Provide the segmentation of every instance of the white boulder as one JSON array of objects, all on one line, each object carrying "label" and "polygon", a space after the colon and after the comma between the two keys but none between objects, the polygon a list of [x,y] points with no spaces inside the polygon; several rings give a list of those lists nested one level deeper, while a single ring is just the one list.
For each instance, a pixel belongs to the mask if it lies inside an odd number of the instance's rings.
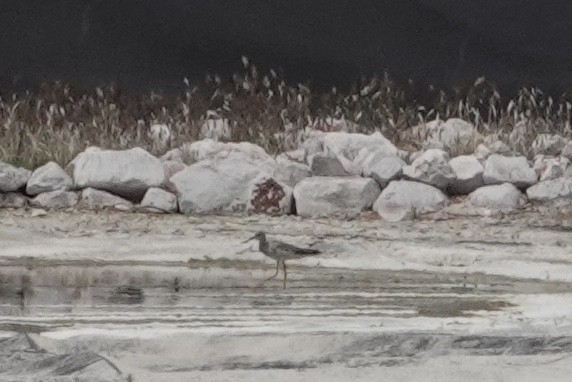
[{"label": "white boulder", "polygon": [[31,175],[31,171],[23,168],[19,168],[7,163],[0,161],[0,192],[9,192],[16,191],[25,186],[27,182]]},{"label": "white boulder", "polygon": [[79,208],[94,209],[98,209],[111,208],[119,210],[129,210],[133,208],[133,204],[130,202],[120,197],[104,191],[92,188],[86,188],[81,193],[81,197],[78,206]]},{"label": "white boulder", "polygon": [[28,198],[23,195],[19,193],[13,192],[6,193],[0,193],[0,208],[19,208],[24,207],[28,205]]},{"label": "white boulder", "polygon": [[363,165],[363,175],[375,179],[382,188],[386,187],[389,182],[398,178],[403,174],[403,168],[407,165],[404,161],[398,157],[394,156],[390,156],[390,157],[378,154],[374,156]]},{"label": "white boulder", "polygon": [[33,171],[31,176],[27,183],[26,188],[27,194],[34,195],[59,190],[68,190],[72,188],[73,182],[70,176],[55,162],[50,162]]},{"label": "white boulder", "polygon": [[354,177],[312,177],[305,179],[296,185],[294,189],[294,197],[297,215],[307,217],[313,217],[333,215],[349,216],[353,216],[358,214],[362,211],[371,207],[380,193],[380,187],[373,179]]},{"label": "white boulder", "polygon": [[46,209],[59,209],[73,207],[78,203],[79,197],[76,192],[68,191],[60,189],[61,190],[57,190],[46,192],[41,193],[31,200],[30,204],[35,207],[38,207]]},{"label": "white boulder", "polygon": [[155,212],[170,213],[177,212],[177,197],[172,193],[159,188],[154,187],[147,190],[143,199],[141,202],[141,206],[143,209]]},{"label": "white boulder", "polygon": [[372,208],[384,219],[390,221],[396,221],[409,220],[421,214],[438,211],[449,204],[447,196],[440,190],[432,186],[422,183],[404,180],[391,181],[388,186],[382,192]]},{"label": "white boulder", "polygon": [[165,175],[161,161],[141,148],[118,151],[112,150],[102,150],[95,148],[89,148],[77,156],[67,167],[67,171],[72,174],[75,186],[79,188],[86,188],[90,187],[108,191],[130,199],[140,199],[149,187],[158,187],[163,183]]},{"label": "white boulder", "polygon": [[455,178],[448,187],[448,192],[452,194],[469,194],[484,184],[483,177],[484,169],[482,165],[475,156],[459,156],[449,160],[449,165],[455,174]]},{"label": "white boulder", "polygon": [[253,158],[243,153],[233,151],[221,153],[210,160],[204,160],[194,164],[170,178],[173,188],[178,198],[179,210],[185,214],[196,213],[200,214],[211,213],[218,213],[241,212],[246,210],[251,196],[252,182],[262,174],[272,177],[276,167],[266,168]]},{"label": "white boulder", "polygon": [[374,147],[382,148],[392,153],[393,156],[397,156],[398,152],[397,148],[379,132],[376,132],[370,135],[355,133],[333,132],[325,134],[323,142],[324,152],[336,156],[342,156],[351,161],[355,160],[359,153],[363,148]]},{"label": "white boulder", "polygon": [[403,175],[405,178],[429,184],[443,190],[455,180],[455,174],[449,164],[449,156],[445,151],[437,149],[429,149],[416,159],[410,165],[403,167]]},{"label": "white boulder", "polygon": [[374,146],[372,147],[366,147],[361,149],[358,153],[353,162],[360,170],[362,174],[367,171],[367,167],[373,162],[379,161],[382,157],[394,157],[399,156],[402,150],[398,150],[397,156],[394,150],[388,146]]},{"label": "white boulder", "polygon": [[483,179],[485,184],[494,184],[511,183],[520,188],[525,188],[534,184],[537,182],[537,175],[533,168],[530,167],[525,157],[521,156],[513,157],[507,157],[493,153],[487,160],[485,164],[485,170],[483,174]]},{"label": "white boulder", "polygon": [[553,202],[557,201],[559,202],[563,201],[568,203],[572,203],[572,178],[560,178],[556,179],[550,180],[540,182],[530,187],[525,191],[530,201],[540,203]]},{"label": "white boulder", "polygon": [[526,203],[526,197],[516,186],[510,183],[502,183],[504,184],[485,186],[476,190],[469,195],[468,200],[473,206],[498,209],[514,209],[523,207]]}]

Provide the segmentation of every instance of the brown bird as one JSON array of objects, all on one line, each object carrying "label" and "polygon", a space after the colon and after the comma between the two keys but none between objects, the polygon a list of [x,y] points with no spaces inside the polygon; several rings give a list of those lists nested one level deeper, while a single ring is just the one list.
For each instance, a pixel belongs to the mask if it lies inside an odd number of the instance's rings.
[{"label": "brown bird", "polygon": [[303,258],[309,256],[321,254],[322,252],[316,249],[302,248],[276,240],[268,239],[264,232],[259,231],[255,235],[243,242],[246,243],[252,240],[259,240],[259,251],[263,253],[267,256],[277,261],[276,272],[273,276],[263,280],[262,284],[265,282],[274,278],[278,275],[281,263],[282,263],[284,276],[283,283],[283,288],[286,288],[287,273],[286,260]]}]

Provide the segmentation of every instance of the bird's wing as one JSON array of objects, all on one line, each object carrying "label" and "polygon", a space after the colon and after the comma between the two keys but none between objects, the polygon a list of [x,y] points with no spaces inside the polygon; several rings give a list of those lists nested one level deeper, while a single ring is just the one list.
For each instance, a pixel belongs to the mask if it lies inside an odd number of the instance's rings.
[{"label": "bird's wing", "polygon": [[320,254],[321,252],[319,250],[307,248],[301,248],[287,243],[279,242],[272,243],[275,251],[282,253],[288,253],[302,256],[307,255]]}]

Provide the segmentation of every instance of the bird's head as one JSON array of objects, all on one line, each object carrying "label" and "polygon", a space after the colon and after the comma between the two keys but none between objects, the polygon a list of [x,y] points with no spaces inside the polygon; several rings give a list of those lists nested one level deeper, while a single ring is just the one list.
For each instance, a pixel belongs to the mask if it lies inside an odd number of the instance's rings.
[{"label": "bird's head", "polygon": [[243,242],[244,243],[246,243],[252,240],[257,240],[261,241],[265,240],[265,233],[261,231],[258,231],[251,237]]}]

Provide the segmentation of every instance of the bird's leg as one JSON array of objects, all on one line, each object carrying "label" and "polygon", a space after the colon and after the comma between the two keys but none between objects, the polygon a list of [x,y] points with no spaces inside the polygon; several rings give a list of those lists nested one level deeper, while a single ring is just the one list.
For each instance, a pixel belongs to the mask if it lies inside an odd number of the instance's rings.
[{"label": "bird's leg", "polygon": [[283,289],[286,289],[287,272],[286,263],[285,265],[285,260],[282,261],[283,267],[283,272],[284,276],[283,283]]},{"label": "bird's leg", "polygon": [[264,281],[268,281],[276,277],[277,277],[277,276],[279,272],[280,260],[277,260],[277,262],[276,271],[274,275],[264,280]]},{"label": "bird's leg", "polygon": [[258,284],[257,283],[256,288],[261,288],[263,287],[265,282],[270,280],[274,278],[278,275],[279,271],[280,264],[280,260],[277,260],[277,262],[276,271],[274,275],[268,278],[263,280]]}]

